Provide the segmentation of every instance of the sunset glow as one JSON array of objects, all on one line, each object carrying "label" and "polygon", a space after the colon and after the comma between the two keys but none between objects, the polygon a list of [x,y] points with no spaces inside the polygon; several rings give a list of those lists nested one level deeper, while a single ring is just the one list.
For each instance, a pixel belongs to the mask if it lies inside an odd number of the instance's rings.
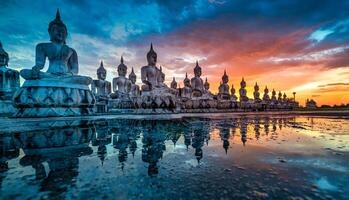
[{"label": "sunset glow", "polygon": [[229,76],[229,85],[233,84],[237,92],[240,87],[241,78],[244,77],[247,83],[248,96],[252,98],[254,83],[258,83],[262,94],[265,87],[284,92],[291,98],[296,91],[296,99],[303,106],[306,99],[311,98],[317,101],[318,105],[349,103],[349,28],[348,1],[324,1],[320,3],[316,1],[279,1],[272,3],[265,1],[254,1],[248,4],[244,1],[217,1],[213,0],[179,1],[165,1],[151,2],[145,1],[95,2],[64,2],[58,1],[10,1],[1,1],[0,39],[10,56],[9,66],[16,69],[31,68],[34,64],[35,44],[49,40],[46,24],[53,19],[56,8],[60,8],[62,18],[68,27],[69,34],[67,43],[77,51],[79,57],[80,73],[95,78],[99,63],[102,59],[108,72],[107,78],[110,82],[116,74],[116,68],[123,54],[129,73],[134,66],[137,77],[137,83],[140,84],[140,68],[146,64],[146,54],[152,41],[158,56],[158,65],[162,66],[166,76],[166,83],[170,83],[174,76],[182,87],[186,71],[191,78],[197,59],[203,71],[202,78],[208,78],[211,92],[216,93],[225,68]]}]

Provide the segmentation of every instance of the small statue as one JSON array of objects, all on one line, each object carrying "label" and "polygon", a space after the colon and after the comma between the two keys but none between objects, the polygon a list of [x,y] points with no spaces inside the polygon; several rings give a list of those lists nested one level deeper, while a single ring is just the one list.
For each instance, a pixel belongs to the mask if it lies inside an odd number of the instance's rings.
[{"label": "small statue", "polygon": [[260,98],[259,87],[256,81],[254,88],[254,98],[255,102],[259,102],[262,100]]},{"label": "small statue", "polygon": [[98,102],[99,101],[103,101],[108,100],[109,96],[111,92],[111,84],[110,82],[105,80],[106,78],[106,74],[107,72],[103,65],[103,61],[101,61],[100,66],[97,70],[97,80],[93,80],[92,84],[91,85],[91,89],[95,96]]},{"label": "small statue", "polygon": [[227,84],[229,80],[229,79],[226,73],[226,70],[224,70],[224,75],[222,77],[222,82],[219,87],[218,99],[225,100],[229,100],[230,98],[229,89],[229,85]]},{"label": "small statue", "polygon": [[283,102],[286,103],[287,101],[287,96],[285,92],[283,95]]},{"label": "small statue", "polygon": [[209,91],[210,84],[209,83],[207,78],[207,76],[205,80],[204,87],[205,91]]},{"label": "small statue", "polygon": [[130,91],[129,93],[130,97],[139,97],[140,95],[140,89],[138,85],[136,83],[136,78],[137,78],[135,73],[134,72],[133,66],[131,72],[129,75],[129,79],[131,82],[131,86]]},{"label": "small statue", "polygon": [[238,97],[235,95],[236,90],[235,89],[233,84],[232,83],[231,92],[231,101],[236,102],[237,102]]},{"label": "small statue", "polygon": [[165,79],[165,73],[162,72],[162,67],[161,65],[157,75],[157,79],[158,85],[154,87],[163,88],[168,88],[168,86],[164,83]]},{"label": "small statue", "polygon": [[194,69],[194,73],[195,77],[194,76],[191,80],[192,95],[194,97],[201,97],[203,94],[204,88],[203,81],[200,77],[202,73],[201,67],[199,66],[198,61],[196,61],[196,65]]},{"label": "small statue", "polygon": [[128,97],[128,93],[130,92],[131,84],[130,80],[127,78],[126,77],[127,71],[127,67],[124,63],[123,57],[121,56],[120,64],[119,64],[117,69],[118,73],[119,76],[113,79],[113,91],[114,93],[110,96],[114,99],[123,99]]},{"label": "small statue", "polygon": [[[8,64],[9,58],[7,52],[3,49],[1,41],[0,44],[0,101],[3,100],[12,100],[12,97],[16,90],[19,88],[20,84],[19,80],[19,75],[18,71],[8,68]],[[1,113],[1,108],[0,110],[0,115]]]},{"label": "small statue", "polygon": [[177,89],[177,83],[175,79],[175,77],[173,77],[173,79],[171,83],[171,88],[173,89]]},{"label": "small statue", "polygon": [[183,82],[184,83],[184,87],[182,89],[181,97],[187,99],[191,99],[192,92],[192,88],[191,87],[189,78],[187,76],[187,72],[185,78]]},{"label": "small statue", "polygon": [[276,92],[273,88],[271,100],[273,104],[276,104],[277,103]]},{"label": "small statue", "polygon": [[240,102],[247,102],[249,100],[247,96],[247,90],[245,89],[246,85],[246,81],[245,83],[244,78],[242,78],[242,80],[240,84],[241,87],[239,91],[240,97]]},{"label": "small statue", "polygon": [[278,102],[281,103],[282,101],[282,95],[281,91],[279,91],[278,96]]},{"label": "small statue", "polygon": [[267,85],[264,90],[263,101],[268,102],[270,101],[269,92],[269,88],[268,90]]}]

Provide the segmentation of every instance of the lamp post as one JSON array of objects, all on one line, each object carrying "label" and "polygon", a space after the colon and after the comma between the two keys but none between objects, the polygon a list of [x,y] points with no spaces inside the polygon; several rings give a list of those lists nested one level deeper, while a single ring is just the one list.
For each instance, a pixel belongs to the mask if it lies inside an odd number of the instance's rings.
[{"label": "lamp post", "polygon": [[293,92],[294,100],[294,102],[296,102],[295,98],[296,92]]}]

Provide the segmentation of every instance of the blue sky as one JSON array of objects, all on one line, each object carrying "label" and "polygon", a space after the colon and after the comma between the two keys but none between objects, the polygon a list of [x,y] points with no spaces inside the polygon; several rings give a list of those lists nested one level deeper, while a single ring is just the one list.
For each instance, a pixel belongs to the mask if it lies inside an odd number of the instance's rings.
[{"label": "blue sky", "polygon": [[[237,85],[242,75],[251,80],[251,85],[256,81],[276,87],[282,90],[290,91],[298,88],[300,92],[313,83],[312,89],[328,84],[346,81],[349,62],[348,49],[349,1],[317,1],[313,0],[247,1],[209,0],[143,1],[139,0],[117,1],[89,1],[75,0],[27,1],[9,0],[0,2],[0,39],[10,56],[10,67],[18,69],[31,68],[34,64],[35,44],[50,40],[47,31],[48,23],[54,18],[57,7],[61,12],[62,19],[68,27],[69,35],[67,43],[78,52],[81,74],[96,77],[96,71],[102,59],[108,71],[108,81],[116,75],[116,68],[122,54],[129,69],[133,66],[139,78],[140,67],[146,64],[145,56],[152,41],[158,54],[159,64],[164,67],[167,82],[171,81],[173,76],[181,82],[186,71],[191,75],[197,59],[203,67],[203,75],[209,78],[212,87],[217,87],[224,69],[227,69],[232,84]],[[297,83],[292,76],[284,82],[283,74],[289,71],[300,72]],[[326,80],[322,75],[327,72],[334,74],[331,80]],[[270,80],[264,77],[275,77]],[[315,76],[314,80],[308,77]]]}]

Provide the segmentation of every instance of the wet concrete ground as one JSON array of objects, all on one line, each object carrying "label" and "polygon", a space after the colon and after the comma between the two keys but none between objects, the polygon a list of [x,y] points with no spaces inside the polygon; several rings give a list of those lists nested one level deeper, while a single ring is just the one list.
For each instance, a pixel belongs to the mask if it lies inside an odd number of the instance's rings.
[{"label": "wet concrete ground", "polygon": [[349,199],[349,118],[345,116],[336,116],[262,115],[205,115],[201,117],[193,116],[186,116],[178,118],[137,118],[108,119],[98,118],[55,122],[51,120],[45,123],[29,120],[24,127],[2,130],[0,137],[0,199],[154,199]]}]

